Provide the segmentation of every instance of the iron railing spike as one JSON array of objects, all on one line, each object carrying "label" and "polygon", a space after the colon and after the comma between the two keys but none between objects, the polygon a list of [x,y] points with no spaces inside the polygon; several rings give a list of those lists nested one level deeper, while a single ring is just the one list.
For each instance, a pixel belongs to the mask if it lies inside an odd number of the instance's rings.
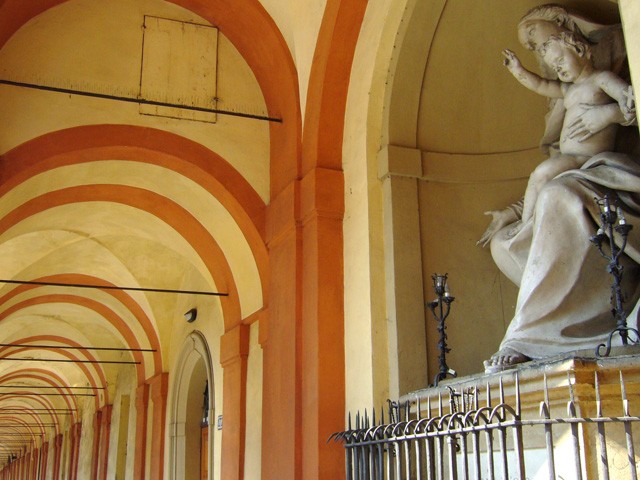
[{"label": "iron railing spike", "polygon": [[624,415],[628,417],[630,414],[629,403],[627,397],[626,386],[623,375],[622,370],[619,370],[619,374],[621,389],[621,393],[623,408]]},{"label": "iron railing spike", "polygon": [[500,403],[503,404],[505,400],[504,391],[503,376],[501,375],[499,379],[499,393]]},{"label": "iron railing spike", "polygon": [[596,405],[596,409],[597,417],[600,418],[602,417],[602,409],[600,389],[599,379],[598,372],[594,370],[594,383],[595,389]]},{"label": "iron railing spike", "polygon": [[519,418],[521,417],[521,404],[520,387],[519,374],[517,371],[515,374],[515,385],[516,407],[516,413]]},{"label": "iron railing spike", "polygon": [[570,401],[573,403],[575,403],[575,394],[571,377],[571,374],[568,370],[567,375],[568,382],[570,397]]},{"label": "iron railing spike", "polygon": [[543,375],[543,380],[544,404],[546,409],[549,410],[549,416],[550,414],[549,393],[548,388],[548,383],[546,371]]},{"label": "iron railing spike", "polygon": [[474,408],[476,411],[479,407],[479,389],[478,385],[475,385],[474,390]]}]

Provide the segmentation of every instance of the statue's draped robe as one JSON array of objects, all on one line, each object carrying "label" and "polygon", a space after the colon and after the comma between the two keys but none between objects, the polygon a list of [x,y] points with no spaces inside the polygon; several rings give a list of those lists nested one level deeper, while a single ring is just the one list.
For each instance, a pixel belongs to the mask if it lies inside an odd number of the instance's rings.
[{"label": "statue's draped robe", "polygon": [[[602,198],[606,192],[616,192],[628,223],[633,225],[622,262],[624,266],[623,285],[626,312],[632,311],[640,294],[640,158],[617,153],[604,153],[595,156],[580,169],[565,172],[544,186],[537,201],[534,215],[514,237],[508,237],[513,225],[506,226],[492,240],[491,247],[493,256],[499,268],[520,287],[514,317],[501,344],[501,348],[509,347],[531,358],[542,358],[574,350],[595,349],[615,327],[610,299],[613,277],[606,271],[607,263],[589,239],[597,230],[600,223],[600,211],[593,197]],[[636,319],[629,318],[629,325],[636,328]]]}]

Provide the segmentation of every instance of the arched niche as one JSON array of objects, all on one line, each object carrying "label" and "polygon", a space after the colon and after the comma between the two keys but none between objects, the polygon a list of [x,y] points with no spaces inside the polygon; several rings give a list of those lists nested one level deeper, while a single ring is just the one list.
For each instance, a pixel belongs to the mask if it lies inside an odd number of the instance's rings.
[{"label": "arched niche", "polygon": [[[431,275],[448,273],[452,296],[456,298],[447,321],[448,365],[462,375],[484,371],[482,361],[495,352],[513,315],[518,289],[495,267],[488,249],[475,245],[490,221],[483,212],[503,208],[522,197],[530,171],[545,158],[538,145],[544,129],[547,100],[521,87],[502,65],[502,49],[513,49],[528,69],[538,71],[534,57],[517,42],[517,22],[530,8],[546,2],[530,0],[476,2],[472,0],[437,0],[430,2],[406,1],[405,16],[395,40],[387,91],[377,172],[382,183],[390,381],[391,395],[401,394],[430,385],[439,369],[437,323],[424,304],[435,297]],[[582,2],[559,2],[567,7],[603,24],[620,22],[617,4],[608,0],[591,0]]]}]

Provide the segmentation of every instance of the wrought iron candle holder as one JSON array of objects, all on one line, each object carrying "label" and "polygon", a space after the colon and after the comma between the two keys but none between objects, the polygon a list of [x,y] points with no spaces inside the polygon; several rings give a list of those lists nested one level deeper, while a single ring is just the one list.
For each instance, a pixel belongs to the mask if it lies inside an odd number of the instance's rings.
[{"label": "wrought iron candle holder", "polygon": [[[599,344],[596,348],[596,356],[605,357],[610,354],[613,335],[619,333],[623,345],[628,345],[630,340],[629,333],[634,333],[636,340],[630,342],[636,346],[639,342],[640,336],[635,328],[627,326],[626,314],[623,308],[624,300],[621,285],[623,273],[623,267],[618,260],[625,250],[627,242],[627,237],[633,226],[627,223],[621,208],[617,206],[616,201],[607,194],[603,199],[595,199],[600,209],[601,224],[596,234],[590,237],[590,241],[595,245],[602,256],[608,260],[607,271],[613,278],[611,293],[612,312],[617,326],[608,336],[606,343]],[[620,245],[615,244],[614,231],[620,238]],[[605,252],[607,243],[609,248],[609,253]],[[601,353],[602,348],[606,349]]]},{"label": "wrought iron candle holder", "polygon": [[450,312],[451,304],[456,298],[450,295],[447,279],[448,274],[442,275],[432,274],[434,290],[437,296],[435,300],[426,304],[431,311],[438,324],[437,330],[440,334],[440,339],[438,343],[439,355],[439,373],[435,376],[433,386],[437,386],[440,380],[444,379],[449,375],[454,378],[457,376],[456,371],[450,368],[446,362],[446,354],[450,352],[446,342],[447,338],[445,321]]}]

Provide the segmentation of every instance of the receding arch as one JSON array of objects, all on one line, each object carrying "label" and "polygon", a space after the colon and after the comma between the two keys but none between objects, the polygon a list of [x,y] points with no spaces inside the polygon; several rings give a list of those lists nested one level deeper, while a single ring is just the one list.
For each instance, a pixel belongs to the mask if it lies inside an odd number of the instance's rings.
[{"label": "receding arch", "polygon": [[0,232],[4,232],[24,219],[43,211],[62,205],[81,202],[102,201],[118,203],[126,205],[151,213],[180,233],[200,256],[219,288],[229,296],[219,297],[224,316],[225,326],[229,330],[240,323],[240,306],[234,280],[228,264],[223,253],[209,232],[186,211],[182,207],[155,193],[138,188],[115,185],[87,185],[85,186],[73,187],[47,193],[28,201],[15,209],[0,221]]},{"label": "receding arch", "polygon": [[[104,391],[104,397],[101,403],[98,394],[94,401],[95,407],[99,409],[100,403],[107,404],[108,400],[107,382],[105,372],[97,365],[97,360],[93,355],[86,351],[84,352],[84,358],[67,351],[57,351],[49,346],[41,347],[34,343],[33,347],[4,347],[0,350],[0,354],[11,349],[10,353],[19,353],[36,349],[54,352],[71,361],[82,360],[87,360],[94,363],[94,376],[84,363],[74,363],[75,367],[81,371],[91,386],[97,390],[99,384]],[[15,340],[22,345],[41,341],[50,342],[56,342],[74,347],[80,347],[80,345],[72,340],[67,338],[48,335],[20,338]],[[77,408],[76,399],[73,398],[74,407]]]},{"label": "receding arch", "polygon": [[[0,382],[25,378],[28,379],[36,379],[48,383],[53,386],[64,385],[65,383],[64,379],[54,371],[37,368],[25,368],[12,371],[0,377]],[[48,410],[47,414],[58,418],[64,415],[56,412],[55,408],[52,402],[49,398],[34,398],[32,400],[38,403]],[[79,421],[80,417],[78,411],[70,405],[68,405],[68,412],[71,413],[71,418],[75,421]],[[92,385],[91,388],[98,388]],[[105,386],[100,387],[105,389]]]},{"label": "receding arch", "polygon": [[[5,310],[0,312],[0,322],[12,314],[19,311],[24,308],[35,305],[62,303],[68,303],[78,305],[96,312],[117,329],[124,339],[128,348],[140,349],[141,345],[137,338],[125,321],[109,308],[100,302],[87,297],[67,294],[49,294],[35,297],[22,301],[13,305]],[[161,372],[162,367],[161,352],[157,349],[153,352],[154,368],[150,375],[145,375],[144,360],[143,356],[141,352],[132,352],[133,359],[141,363],[136,368],[138,380],[138,384],[144,381],[146,377],[150,377]],[[154,344],[158,345],[158,340],[153,338],[147,339],[150,344]],[[0,298],[0,306],[3,302],[4,298]]]},{"label": "receding arch", "polygon": [[20,145],[0,157],[0,196],[31,177],[63,166],[117,159],[152,164],[166,168],[190,179],[201,186],[222,204],[238,226],[250,249],[258,272],[263,304],[268,300],[269,270],[268,254],[265,239],[266,205],[243,177],[220,156],[196,143],[178,135],[151,128],[117,125],[92,125],[72,128],[46,134]]}]

